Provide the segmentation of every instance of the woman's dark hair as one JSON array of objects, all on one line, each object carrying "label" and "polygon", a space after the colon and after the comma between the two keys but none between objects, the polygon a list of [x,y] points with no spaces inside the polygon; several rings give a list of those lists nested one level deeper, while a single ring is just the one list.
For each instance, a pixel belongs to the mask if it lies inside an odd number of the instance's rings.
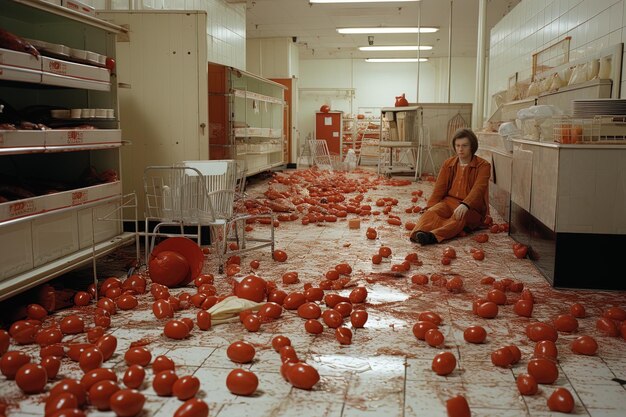
[{"label": "woman's dark hair", "polygon": [[473,156],[478,148],[478,140],[476,136],[473,131],[469,129],[464,128],[462,129],[458,129],[453,136],[451,142],[453,150],[455,149],[455,140],[462,138],[466,138],[470,141],[471,152]]}]

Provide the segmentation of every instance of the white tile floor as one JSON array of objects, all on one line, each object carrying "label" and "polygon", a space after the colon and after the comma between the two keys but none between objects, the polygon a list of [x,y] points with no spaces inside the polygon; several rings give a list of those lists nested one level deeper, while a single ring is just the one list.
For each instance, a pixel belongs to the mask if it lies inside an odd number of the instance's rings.
[{"label": "white tile floor", "polygon": [[[553,416],[545,402],[556,386],[564,386],[573,393],[576,403],[573,414],[587,416],[626,416],[626,390],[612,378],[626,379],[626,342],[621,338],[606,338],[596,331],[595,322],[606,306],[616,305],[626,309],[626,292],[556,290],[550,287],[530,261],[515,259],[511,249],[512,240],[504,233],[490,234],[488,243],[478,244],[468,236],[448,242],[456,249],[457,257],[448,267],[440,264],[444,244],[421,248],[411,243],[404,227],[389,225],[384,214],[362,218],[360,230],[350,230],[345,219],[332,223],[302,225],[299,221],[281,223],[276,230],[276,246],[290,255],[286,263],[273,262],[268,249],[242,256],[242,277],[250,273],[249,261],[257,258],[261,263],[258,274],[288,292],[301,290],[304,283],[318,284],[325,272],[341,262],[351,263],[353,281],[368,288],[369,295],[363,307],[370,313],[365,329],[355,329],[352,345],[341,347],[327,327],[322,335],[312,336],[304,331],[303,321],[292,311],[285,311],[279,320],[264,324],[258,333],[249,333],[238,323],[217,325],[205,333],[195,328],[188,339],[180,341],[169,340],[162,335],[163,323],[152,316],[150,294],[142,295],[138,309],[114,315],[109,332],[119,339],[116,354],[103,366],[113,368],[121,378],[126,367],[122,356],[132,341],[145,339],[153,357],[164,354],[176,361],[178,376],[194,374],[202,383],[198,396],[208,403],[211,416],[343,416],[446,416],[445,400],[460,393],[466,397],[474,416]],[[541,385],[538,394],[528,397],[519,396],[515,383],[516,374],[525,373],[535,345],[525,335],[525,324],[538,320],[548,322],[559,314],[565,313],[576,300],[587,307],[588,317],[579,320],[580,327],[576,335],[559,334],[559,377],[553,386]],[[481,319],[471,312],[472,299],[484,296],[491,287],[478,282],[485,275],[522,281],[533,293],[537,302],[531,319],[518,317],[511,308],[520,295],[508,292],[509,300],[494,320]],[[271,339],[278,334],[288,335],[299,356],[319,370],[322,379],[310,392],[294,388],[280,376],[280,356],[271,348]],[[240,338],[252,343],[257,351],[254,363],[242,366],[256,373],[259,380],[258,391],[252,397],[240,397],[230,394],[225,385],[226,375],[237,366],[226,357],[226,347]],[[395,197],[401,202],[391,211],[406,221],[415,221],[417,215],[404,213],[404,209],[415,204],[425,205],[424,197],[412,204],[410,192],[420,189],[429,194],[432,184],[427,182],[400,186],[387,185],[368,173],[350,175],[369,187],[363,204],[373,204],[379,197]],[[42,416],[45,394],[24,397],[14,383],[1,378],[0,399],[7,403],[9,416]],[[440,329],[445,337],[445,345],[436,349],[414,338],[411,329],[421,311],[436,311],[443,319]],[[181,403],[175,397],[158,397],[151,386],[152,372],[149,366],[142,390],[147,399],[142,416],[171,417]],[[448,275],[459,274],[464,278],[465,291],[457,295],[431,283],[422,287],[411,284],[410,277],[416,273],[432,274],[436,272]],[[490,363],[490,352],[506,344],[516,344],[522,352],[522,360],[511,369],[497,368]],[[598,354],[592,357],[573,355],[568,344],[582,333],[596,337],[600,346]],[[431,371],[431,359],[441,350],[452,351],[458,362],[456,370],[444,378]],[[409,252],[417,252],[424,265],[397,276],[389,274],[391,264],[400,263]],[[487,343],[472,346],[463,340],[463,330],[470,325],[483,325],[488,333]],[[372,265],[371,257],[382,244],[393,248],[393,257],[379,265]],[[65,358],[58,377],[80,378],[83,374],[76,364]],[[284,286],[280,279],[286,271],[299,271],[300,284]],[[267,182],[255,182],[249,191],[250,198],[262,197]],[[230,280],[220,275],[215,284],[223,295],[230,291]],[[481,246],[487,257],[481,262],[471,259],[470,249]],[[93,306],[77,310],[91,326]],[[376,227],[379,239],[369,241],[365,236],[366,227]],[[197,311],[194,307],[176,313],[177,317],[194,317]],[[10,347],[24,350],[38,358],[38,346]],[[100,412],[88,407],[89,416],[112,416],[113,412]],[[53,319],[75,312],[70,309],[56,314]],[[209,262],[204,272],[215,272],[215,266]],[[272,184],[280,192],[290,188],[280,184]],[[255,233],[262,233],[266,226],[255,225]],[[340,183],[342,177],[332,177],[330,183]],[[290,189],[306,191],[302,183]],[[78,335],[73,340],[84,341],[84,336]],[[351,289],[344,289],[340,293],[346,296]]]}]

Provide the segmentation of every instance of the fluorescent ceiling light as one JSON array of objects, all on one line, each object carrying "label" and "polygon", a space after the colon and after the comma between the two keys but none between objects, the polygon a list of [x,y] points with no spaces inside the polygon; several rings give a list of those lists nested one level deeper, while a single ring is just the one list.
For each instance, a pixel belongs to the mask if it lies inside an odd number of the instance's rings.
[{"label": "fluorescent ceiling light", "polygon": [[407,51],[428,50],[432,50],[433,47],[429,45],[423,45],[419,46],[415,45],[405,45],[403,46],[369,46],[359,47],[359,50],[364,51]]},{"label": "fluorescent ceiling light", "polygon": [[421,0],[309,0],[310,3],[375,3],[373,2],[379,3],[402,2],[416,2]]},{"label": "fluorescent ceiling light", "polygon": [[402,33],[433,33],[438,31],[440,29],[437,27],[369,27],[354,27],[352,28],[336,28],[337,32],[343,34],[374,34],[393,33],[397,34]]},{"label": "fluorescent ceiling light", "polygon": [[[386,62],[418,62],[418,58],[368,58],[364,61],[369,62],[377,63]],[[419,58],[419,62],[425,62],[429,60],[426,58]]]}]

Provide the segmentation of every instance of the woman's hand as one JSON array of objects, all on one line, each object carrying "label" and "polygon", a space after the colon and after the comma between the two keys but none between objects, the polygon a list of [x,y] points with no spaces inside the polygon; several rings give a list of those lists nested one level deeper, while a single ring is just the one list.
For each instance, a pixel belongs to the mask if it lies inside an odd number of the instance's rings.
[{"label": "woman's hand", "polygon": [[453,215],[454,219],[458,221],[462,220],[467,212],[468,211],[468,207],[467,206],[463,204],[459,204],[457,208],[454,210]]}]

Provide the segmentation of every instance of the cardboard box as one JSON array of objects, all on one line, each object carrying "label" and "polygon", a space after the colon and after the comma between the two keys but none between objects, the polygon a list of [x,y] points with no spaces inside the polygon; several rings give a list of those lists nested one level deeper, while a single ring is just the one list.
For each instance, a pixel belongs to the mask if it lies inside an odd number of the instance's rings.
[{"label": "cardboard box", "polygon": [[94,7],[86,4],[82,2],[75,0],[61,0],[61,5],[69,9],[85,14],[90,15],[95,17],[96,15]]},{"label": "cardboard box", "polygon": [[0,149],[17,148],[40,148],[40,150],[44,150],[46,131],[24,130],[0,130]]},{"label": "cardboard box", "polygon": [[80,147],[87,146],[92,147],[95,145],[104,145],[117,144],[121,143],[121,129],[95,129],[91,130],[69,129],[58,129],[46,131],[45,147],[52,148],[59,146],[73,146]]}]

